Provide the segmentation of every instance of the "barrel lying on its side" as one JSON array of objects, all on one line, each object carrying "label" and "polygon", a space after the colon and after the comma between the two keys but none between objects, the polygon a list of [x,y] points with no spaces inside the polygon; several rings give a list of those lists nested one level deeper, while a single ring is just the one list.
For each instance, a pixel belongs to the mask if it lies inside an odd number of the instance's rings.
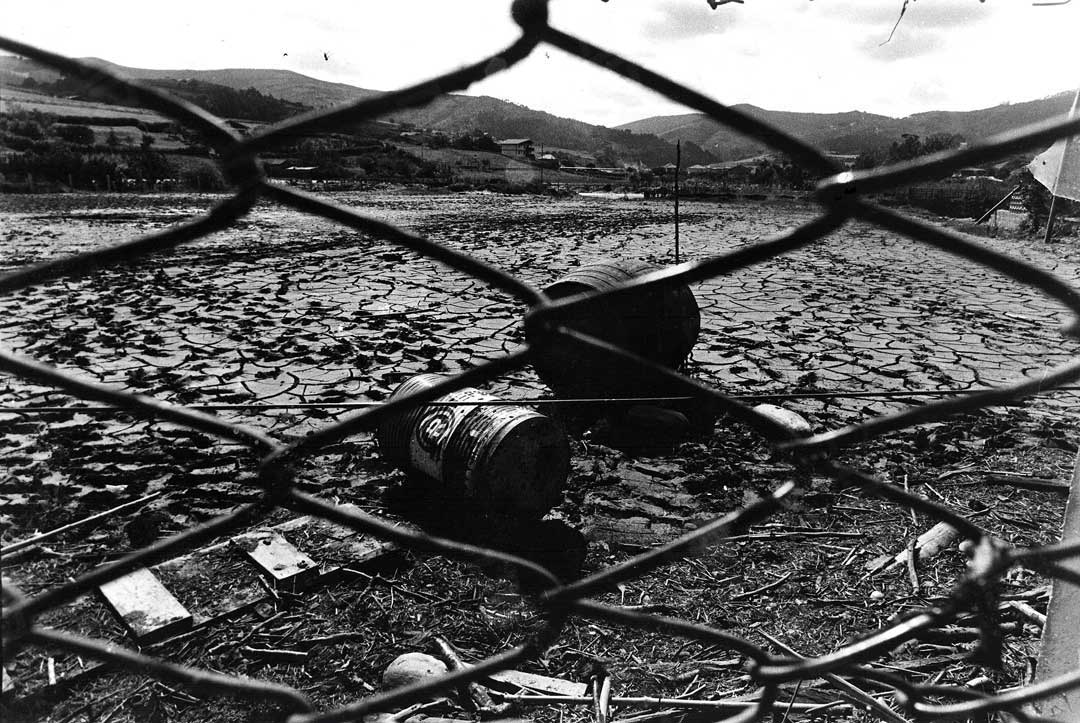
[{"label": "barrel lying on its side", "polygon": [[[680,283],[636,293],[619,299],[603,300],[586,310],[569,313],[559,319],[562,325],[606,341],[666,367],[676,369],[684,362],[697,339],[700,328],[700,312],[692,290]],[[537,344],[534,365],[539,377],[560,396],[585,397],[628,397],[666,394],[666,385],[658,382],[655,376],[622,367],[610,357],[599,352],[584,350],[571,342],[560,340],[545,345],[542,340],[529,339]],[[544,289],[545,294],[555,300],[581,294],[607,291],[635,277],[657,269],[649,263],[619,260],[579,268]]]},{"label": "barrel lying on its side", "polygon": [[[376,435],[381,452],[390,462],[443,487],[442,493],[477,506],[484,512],[523,518],[540,518],[560,501],[570,467],[570,449],[566,438],[549,418],[524,407],[486,404],[500,399],[473,388],[465,388],[441,397],[439,401],[459,404],[432,403],[389,418],[379,426]],[[391,400],[432,386],[445,377],[433,374],[424,374],[407,380],[394,391]]]}]

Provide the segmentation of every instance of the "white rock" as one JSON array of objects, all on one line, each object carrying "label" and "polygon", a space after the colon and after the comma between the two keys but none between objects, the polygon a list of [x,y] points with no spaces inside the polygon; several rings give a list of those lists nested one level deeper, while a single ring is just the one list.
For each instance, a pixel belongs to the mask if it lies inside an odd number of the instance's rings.
[{"label": "white rock", "polygon": [[767,417],[787,429],[793,434],[800,437],[810,436],[813,432],[809,422],[796,412],[771,404],[759,404],[752,409],[756,412]]},{"label": "white rock", "polygon": [[446,664],[434,657],[420,652],[413,652],[400,655],[385,669],[382,678],[383,688],[390,689],[401,687],[432,679],[447,674],[448,670]]}]

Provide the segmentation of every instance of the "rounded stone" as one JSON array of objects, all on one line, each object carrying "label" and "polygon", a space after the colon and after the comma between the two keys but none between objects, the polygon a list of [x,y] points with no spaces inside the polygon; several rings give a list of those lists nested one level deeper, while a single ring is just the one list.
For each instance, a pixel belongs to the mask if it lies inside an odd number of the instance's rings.
[{"label": "rounded stone", "polygon": [[443,662],[433,656],[417,652],[411,652],[400,655],[390,663],[383,673],[382,680],[383,688],[392,689],[414,684],[432,679],[447,674],[448,668]]},{"label": "rounded stone", "polygon": [[768,418],[781,426],[796,437],[803,437],[810,436],[813,432],[812,428],[808,421],[796,412],[771,404],[759,404],[752,410]]}]

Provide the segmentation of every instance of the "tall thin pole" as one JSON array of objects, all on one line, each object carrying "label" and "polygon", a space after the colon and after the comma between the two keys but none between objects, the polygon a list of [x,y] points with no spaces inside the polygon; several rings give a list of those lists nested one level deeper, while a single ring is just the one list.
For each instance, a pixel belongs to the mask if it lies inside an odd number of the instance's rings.
[{"label": "tall thin pole", "polygon": [[[1054,182],[1054,187],[1051,189],[1052,195],[1047,224],[1044,237],[1044,243],[1050,243],[1056,215],[1057,193],[1061,175],[1069,148],[1070,139],[1066,139],[1062,151],[1062,155]],[[1069,118],[1075,117],[1080,104],[1080,88],[1078,88],[1070,111]]]},{"label": "tall thin pole", "polygon": [[680,249],[679,208],[679,176],[681,165],[681,140],[677,140],[676,151],[676,163],[674,185],[674,202],[675,224],[675,264],[680,263]]},{"label": "tall thin pole", "polygon": [[1056,195],[1052,195],[1044,237],[1044,243],[1050,243],[1057,210],[1056,206],[1057,202],[1057,196]]}]

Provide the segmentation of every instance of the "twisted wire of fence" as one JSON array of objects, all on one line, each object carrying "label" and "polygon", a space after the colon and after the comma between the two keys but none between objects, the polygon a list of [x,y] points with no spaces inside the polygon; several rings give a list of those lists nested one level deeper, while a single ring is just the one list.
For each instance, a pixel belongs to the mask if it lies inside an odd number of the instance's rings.
[{"label": "twisted wire of fence", "polygon": [[[931,627],[953,620],[960,612],[994,610],[996,581],[1013,565],[1021,564],[1078,585],[1080,577],[1058,563],[1080,556],[1078,541],[1023,550],[1000,542],[955,511],[830,460],[830,454],[845,446],[913,425],[1038,393],[1080,379],[1080,359],[1047,370],[1040,378],[922,406],[802,439],[733,397],[557,322],[570,311],[583,312],[613,298],[724,275],[815,243],[854,218],[864,220],[994,270],[1053,297],[1076,316],[1063,334],[1080,337],[1080,292],[1044,270],[976,244],[962,236],[873,204],[867,195],[1080,133],[1080,118],[1049,121],[992,137],[971,146],[869,171],[842,172],[817,148],[665,77],[550,26],[544,0],[514,0],[511,10],[522,36],[503,51],[458,70],[400,90],[291,118],[243,139],[219,119],[183,100],[83,63],[2,37],[0,48],[37,60],[114,96],[132,99],[205,135],[236,192],[199,219],[115,245],[18,269],[0,276],[0,293],[10,293],[53,279],[78,276],[196,240],[240,220],[260,198],[326,218],[416,252],[477,278],[529,305],[524,321],[525,348],[487,361],[430,387],[353,414],[286,445],[251,427],[225,421],[213,415],[87,382],[33,359],[0,348],[0,370],[150,419],[166,420],[248,446],[262,456],[259,470],[260,500],[135,551],[60,586],[27,598],[11,584],[3,586],[3,641],[5,658],[24,646],[50,646],[189,687],[192,692],[275,701],[291,723],[353,720],[369,713],[399,709],[508,668],[544,650],[557,639],[568,615],[580,616],[724,647],[747,657],[749,674],[762,691],[758,700],[726,720],[755,721],[772,714],[781,683],[834,674],[890,686],[903,713],[921,722],[1005,711],[1022,720],[1040,719],[1024,710],[1028,703],[1080,686],[1080,670],[995,696],[969,689],[919,684],[862,664]],[[671,394],[689,395],[751,426],[802,464],[862,491],[948,523],[973,543],[968,569],[944,602],[919,611],[826,655],[809,658],[774,655],[748,640],[702,624],[604,605],[588,597],[689,555],[778,510],[802,483],[785,481],[769,495],[677,539],[566,585],[538,564],[508,553],[402,529],[363,512],[342,508],[294,487],[295,465],[331,443],[460,388],[484,383],[523,367],[552,344],[568,342],[609,358],[614,370],[645,370],[664,381]],[[801,226],[751,246],[641,276],[608,292],[584,294],[556,301],[499,268],[339,204],[265,180],[257,154],[296,134],[328,131],[396,109],[417,106],[513,66],[542,44],[554,46],[669,97],[785,154],[822,179],[815,190],[821,214]],[[167,662],[112,644],[38,626],[36,616],[131,571],[172,557],[213,538],[252,525],[279,506],[321,517],[412,550],[508,565],[545,588],[536,597],[545,624],[518,646],[435,680],[367,697],[335,710],[317,711],[304,693],[284,685],[225,675]],[[993,615],[982,615],[980,624],[987,639],[995,635]]]}]

